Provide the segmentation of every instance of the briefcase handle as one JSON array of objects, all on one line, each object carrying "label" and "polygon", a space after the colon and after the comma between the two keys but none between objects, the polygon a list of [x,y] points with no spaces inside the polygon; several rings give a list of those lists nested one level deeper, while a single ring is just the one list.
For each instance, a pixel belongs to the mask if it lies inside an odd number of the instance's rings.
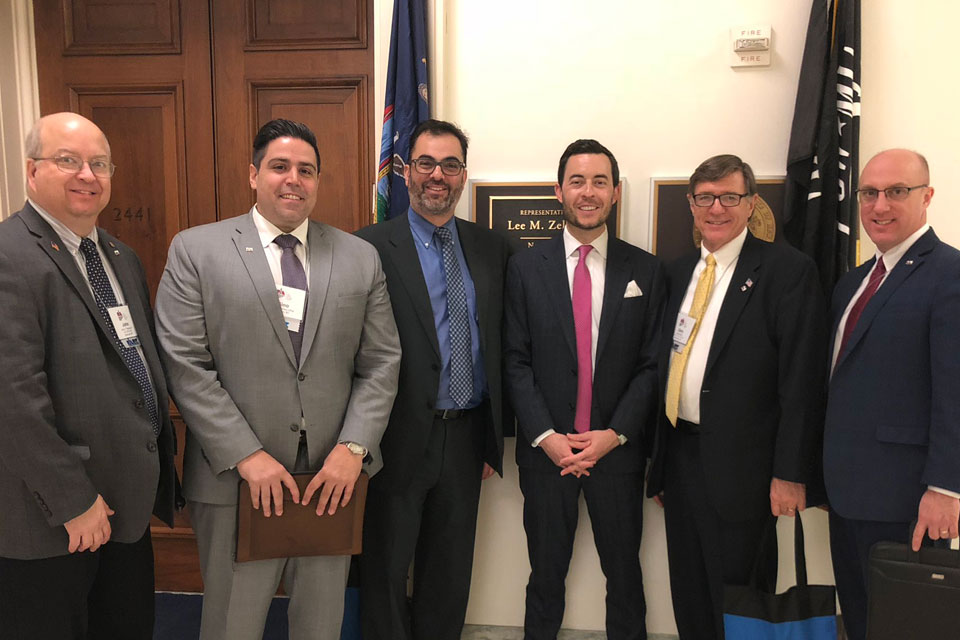
[{"label": "briefcase handle", "polygon": [[[906,548],[907,552],[908,561],[914,563],[921,563],[921,554],[924,549],[923,544],[920,550],[915,552],[912,547],[912,538],[917,525],[917,520],[915,519],[910,522],[908,531]],[[960,542],[957,538],[953,538],[948,542],[950,543],[949,550],[960,551]],[[957,568],[960,568],[960,554],[956,555]],[[924,541],[929,540],[929,536],[925,534]],[[936,548],[943,549],[942,547],[926,547],[929,548]]]}]

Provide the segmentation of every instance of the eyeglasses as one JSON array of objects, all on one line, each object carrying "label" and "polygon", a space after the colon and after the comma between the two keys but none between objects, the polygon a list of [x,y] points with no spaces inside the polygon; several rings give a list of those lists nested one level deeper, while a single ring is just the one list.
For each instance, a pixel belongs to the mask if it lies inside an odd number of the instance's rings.
[{"label": "eyeglasses", "polygon": [[[34,161],[50,161],[54,162],[59,170],[65,173],[72,174],[78,174],[82,169],[85,161],[78,156],[70,155],[63,155],[54,157],[43,157],[33,158]],[[115,173],[116,166],[108,160],[104,158],[94,158],[86,162],[89,166],[91,171],[95,176],[103,178],[109,178]]]},{"label": "eyeglasses", "polygon": [[726,207],[733,207],[739,205],[742,198],[751,194],[743,194],[728,193],[717,196],[712,194],[696,194],[691,197],[695,205],[701,207],[711,207],[717,199],[720,201],[721,206]]},{"label": "eyeglasses", "polygon": [[415,168],[418,173],[425,174],[431,174],[439,164],[443,174],[449,176],[456,176],[460,174],[465,167],[465,163],[455,158],[448,158],[438,161],[429,156],[423,156],[411,160],[410,164]]},{"label": "eyeglasses", "polygon": [[911,187],[899,186],[890,187],[882,190],[874,188],[868,188],[857,190],[858,197],[861,204],[872,204],[876,202],[880,192],[884,193],[887,200],[896,201],[904,201],[910,194],[914,190],[928,187],[927,183]]}]

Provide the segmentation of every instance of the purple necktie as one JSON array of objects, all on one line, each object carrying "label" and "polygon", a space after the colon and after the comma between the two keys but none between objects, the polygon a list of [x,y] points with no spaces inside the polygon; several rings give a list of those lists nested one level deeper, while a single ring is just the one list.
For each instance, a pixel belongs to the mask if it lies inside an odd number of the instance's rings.
[{"label": "purple necktie", "polygon": [[[295,252],[295,248],[300,242],[298,238],[290,234],[283,234],[276,237],[273,242],[282,248],[283,252],[280,259],[283,286],[296,288],[307,292],[307,281],[304,268]],[[301,351],[304,322],[306,315],[306,301],[304,302],[303,319],[300,324],[299,331],[288,331],[291,340],[297,363],[299,364]]]},{"label": "purple necktie", "polygon": [[838,352],[838,357],[843,354],[847,343],[865,307],[879,287],[886,272],[884,262],[882,258],[878,258],[875,266],[870,275],[868,283],[866,287],[852,307],[845,324],[843,330],[840,348]]},{"label": "purple necktie", "polygon": [[591,280],[586,261],[587,254],[593,249],[592,245],[580,245],[579,250],[579,260],[574,271],[572,300],[577,348],[578,372],[577,396],[574,428],[579,434],[590,430],[592,398],[592,303]]}]

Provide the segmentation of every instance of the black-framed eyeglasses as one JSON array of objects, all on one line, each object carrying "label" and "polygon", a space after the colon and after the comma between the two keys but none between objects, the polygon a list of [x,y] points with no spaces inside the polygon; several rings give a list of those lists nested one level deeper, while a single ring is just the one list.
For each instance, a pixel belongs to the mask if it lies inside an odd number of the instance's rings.
[{"label": "black-framed eyeglasses", "polygon": [[439,164],[443,174],[449,176],[456,176],[460,174],[466,166],[465,163],[456,158],[446,158],[438,162],[437,160],[430,156],[422,156],[418,158],[412,159],[410,163],[418,173],[425,174],[431,174]]},{"label": "black-framed eyeglasses", "polygon": [[883,192],[887,200],[896,201],[904,201],[910,194],[914,190],[928,187],[927,183],[915,186],[910,187],[902,186],[895,186],[880,190],[875,188],[871,188],[859,189],[857,192],[859,200],[861,204],[871,204],[877,201],[880,192]]},{"label": "black-framed eyeglasses", "polygon": [[717,199],[720,201],[721,206],[726,207],[733,207],[739,205],[742,198],[751,194],[746,193],[742,194],[728,193],[717,196],[713,194],[696,194],[691,197],[695,205],[701,207],[711,207]]},{"label": "black-framed eyeglasses", "polygon": [[85,162],[89,165],[91,171],[95,176],[103,178],[110,178],[114,173],[117,166],[105,158],[95,158],[85,161],[81,158],[77,156],[67,154],[53,157],[41,157],[31,158],[35,161],[49,161],[54,162],[58,169],[64,173],[75,174],[80,172]]}]

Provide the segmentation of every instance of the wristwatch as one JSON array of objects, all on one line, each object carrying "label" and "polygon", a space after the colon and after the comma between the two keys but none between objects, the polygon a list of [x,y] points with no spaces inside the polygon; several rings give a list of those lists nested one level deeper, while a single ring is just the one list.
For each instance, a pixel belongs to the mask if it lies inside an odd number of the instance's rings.
[{"label": "wristwatch", "polygon": [[622,446],[626,444],[628,439],[627,438],[624,434],[618,433],[616,433],[619,443],[619,445]]},{"label": "wristwatch", "polygon": [[348,450],[351,454],[365,458],[368,452],[367,448],[357,443],[349,441],[342,441],[338,444],[343,444]]}]

